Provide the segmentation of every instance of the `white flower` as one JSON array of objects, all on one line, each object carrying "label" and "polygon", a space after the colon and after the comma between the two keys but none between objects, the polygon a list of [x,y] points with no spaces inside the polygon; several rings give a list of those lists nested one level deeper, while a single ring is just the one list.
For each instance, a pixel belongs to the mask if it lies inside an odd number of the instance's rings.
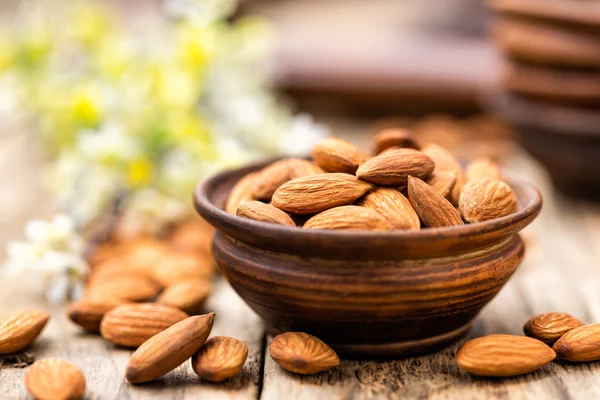
[{"label": "white flower", "polygon": [[67,215],[59,214],[54,217],[51,222],[36,220],[28,223],[26,229],[26,242],[11,241],[7,246],[7,261],[5,267],[5,272],[10,275],[19,275],[28,276],[33,288],[46,296],[49,301],[56,302],[69,298],[73,298],[77,294],[81,293],[85,277],[88,272],[88,266],[82,254],[85,247],[84,241],[75,230],[73,222]]},{"label": "white flower", "polygon": [[292,121],[289,131],[281,136],[279,142],[279,147],[280,151],[289,155],[304,156],[308,155],[315,144],[325,137],[331,135],[327,126],[315,123],[310,115],[306,114],[298,114]]},{"label": "white flower", "polygon": [[128,133],[123,125],[113,122],[107,122],[99,130],[84,130],[78,136],[77,148],[81,155],[88,159],[103,162],[110,165],[110,164],[126,160],[131,160],[139,156],[141,152],[141,147],[138,139]]},{"label": "white flower", "polygon": [[184,18],[189,21],[199,24],[206,25],[222,18],[229,16],[234,11],[237,6],[237,0],[168,0],[164,2],[164,7],[168,15],[174,18]]},{"label": "white flower", "polygon": [[132,237],[145,234],[155,235],[159,234],[167,227],[183,218],[190,210],[187,204],[173,197],[168,196],[153,188],[146,188],[132,194],[128,200],[119,225],[119,233],[126,237]]}]

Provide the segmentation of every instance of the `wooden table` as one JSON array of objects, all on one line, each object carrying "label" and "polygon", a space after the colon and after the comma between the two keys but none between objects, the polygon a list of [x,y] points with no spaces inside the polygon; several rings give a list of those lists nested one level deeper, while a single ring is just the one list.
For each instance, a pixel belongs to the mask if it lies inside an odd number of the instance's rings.
[{"label": "wooden table", "polygon": [[[387,362],[343,360],[339,368],[312,376],[303,377],[285,372],[268,356],[268,344],[271,338],[265,335],[259,319],[237,296],[225,281],[219,281],[207,307],[217,313],[213,334],[233,336],[244,341],[249,347],[249,357],[242,374],[228,382],[220,384],[203,382],[193,374],[189,361],[155,383],[136,386],[127,383],[122,376],[131,351],[115,347],[98,336],[84,334],[66,319],[63,306],[49,307],[29,294],[23,281],[2,278],[0,282],[0,313],[8,313],[30,307],[49,308],[52,318],[40,339],[31,350],[37,359],[56,357],[68,360],[79,366],[87,378],[87,399],[202,399],[225,398],[254,399],[363,399],[382,398],[481,399],[485,398],[578,399],[600,398],[600,362],[577,365],[553,363],[539,371],[522,377],[507,379],[477,379],[457,369],[454,358],[460,342],[432,355]],[[509,168],[540,184],[545,200],[544,208],[539,218],[524,234],[528,250],[526,260],[503,290],[480,314],[467,338],[494,333],[522,334],[522,326],[527,319],[536,314],[551,311],[567,311],[589,323],[600,322],[600,206],[567,199],[553,193],[543,172],[526,156],[519,154],[507,162]],[[27,369],[6,367],[0,369],[0,398],[9,400],[28,398],[22,380]],[[14,236],[20,236],[23,229],[19,226],[11,228]]]}]

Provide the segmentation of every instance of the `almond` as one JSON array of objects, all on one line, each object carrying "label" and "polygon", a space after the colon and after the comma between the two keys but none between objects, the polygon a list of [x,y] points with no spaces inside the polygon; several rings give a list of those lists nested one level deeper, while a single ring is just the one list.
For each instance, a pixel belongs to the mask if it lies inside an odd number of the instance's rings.
[{"label": "almond", "polygon": [[301,214],[313,214],[331,208],[352,203],[370,189],[371,185],[358,179],[353,175],[341,173],[328,173],[297,178],[287,182],[277,189],[273,196],[272,201],[273,206],[290,213]]},{"label": "almond", "polygon": [[210,256],[203,256],[193,253],[172,251],[163,258],[158,260],[154,268],[154,279],[164,287],[166,287],[178,282],[185,280],[198,278],[209,279],[214,275],[215,270],[214,259]]},{"label": "almond", "polygon": [[354,174],[359,166],[365,161],[365,156],[360,152],[358,148],[345,140],[334,138],[326,138],[313,147],[312,156],[315,163],[328,172],[341,172],[350,174]]},{"label": "almond", "polygon": [[225,207],[225,211],[231,214],[235,215],[236,211],[238,207],[242,202],[252,200],[254,199],[252,191],[252,187],[254,186],[254,181],[258,175],[256,171],[255,173],[251,173],[243,177],[235,184],[230,193],[227,200]]},{"label": "almond", "polygon": [[125,252],[126,247],[120,244],[116,243],[105,242],[99,244],[95,246],[87,257],[88,264],[93,267],[112,258],[122,256]]},{"label": "almond", "polygon": [[102,319],[100,327],[100,334],[107,340],[117,345],[125,347],[137,347],[158,333],[163,331],[176,323],[185,319],[189,316],[177,308],[162,304],[154,303],[133,303],[118,306],[106,313]]},{"label": "almond", "polygon": [[581,326],[570,330],[557,340],[553,347],[559,359],[575,362],[583,362],[600,360],[600,324],[590,324]]},{"label": "almond", "polygon": [[125,377],[130,383],[142,383],[157,379],[179,366],[200,349],[208,337],[212,328],[214,319],[214,313],[189,317],[152,337],[140,346],[133,354],[126,368]]},{"label": "almond", "polygon": [[300,332],[287,332],[274,337],[269,346],[269,352],[274,361],[283,368],[289,371],[301,374],[313,374],[330,369],[339,365],[340,360],[336,353],[327,345],[319,339],[311,335]]},{"label": "almond", "polygon": [[149,280],[153,282],[155,286],[161,286],[153,279],[153,272],[151,269],[145,270],[140,270],[136,268],[131,268],[126,264],[122,264],[121,262],[117,262],[117,259],[113,259],[99,265],[91,274],[88,281],[88,285],[91,287],[101,284],[104,282],[125,279],[136,279]]},{"label": "almond", "polygon": [[320,174],[326,173],[323,169],[311,162],[306,160],[297,158],[289,159],[289,164],[291,180],[299,177]]},{"label": "almond", "polygon": [[128,257],[127,264],[128,268],[146,272],[151,269],[157,260],[163,257],[169,250],[166,242],[151,238],[145,238],[141,239],[137,239],[128,244],[126,249]]},{"label": "almond", "polygon": [[209,224],[204,221],[199,220],[199,221],[184,223],[178,225],[172,233],[169,239],[169,247],[184,252],[194,252],[200,254],[210,254],[214,229]]},{"label": "almond", "polygon": [[104,314],[119,305],[123,304],[125,300],[112,297],[103,299],[85,298],[84,298],[70,305],[67,311],[67,315],[69,319],[87,331],[93,333],[99,332],[100,327],[100,323]]},{"label": "almond", "polygon": [[49,319],[49,314],[43,311],[31,310],[27,310],[13,315],[3,320],[0,326],[0,355],[18,352],[32,345],[42,331]]},{"label": "almond", "polygon": [[380,185],[388,186],[405,185],[409,175],[424,179],[428,178],[431,174],[434,168],[434,163],[429,157],[417,150],[411,149],[400,149],[385,152],[374,157],[363,164],[359,167],[356,173],[357,177],[364,180]]},{"label": "almond", "polygon": [[269,201],[277,188],[291,179],[290,159],[281,159],[265,167],[260,171],[259,171],[252,188],[253,197],[258,200]]},{"label": "almond", "polygon": [[469,222],[479,222],[507,216],[517,211],[518,207],[518,202],[515,194],[509,185],[501,181],[487,178],[481,178],[466,183],[460,196],[459,207],[462,217]]},{"label": "almond", "polygon": [[467,166],[465,172],[467,181],[470,181],[481,178],[488,178],[496,180],[501,180],[502,178],[499,166],[493,161],[487,158],[479,158],[471,161]]},{"label": "almond", "polygon": [[158,298],[157,302],[175,307],[191,315],[201,312],[204,302],[211,292],[212,286],[210,282],[206,280],[197,278],[181,281],[173,284],[165,288]]},{"label": "almond", "polygon": [[219,382],[232,377],[240,373],[244,365],[248,355],[248,348],[244,343],[231,337],[218,336],[209,339],[202,347],[192,358],[192,367],[195,373],[203,379],[215,382]]},{"label": "almond", "polygon": [[377,212],[387,220],[392,229],[407,230],[420,230],[420,219],[407,198],[397,190],[389,188],[380,187],[373,190],[362,197],[357,203],[357,205],[371,209]]},{"label": "almond", "polygon": [[580,326],[584,325],[584,323],[569,314],[565,313],[552,312],[550,313],[542,314],[534,317],[527,321],[524,327],[524,333],[528,336],[538,339],[549,345],[553,345],[559,338],[569,331]]},{"label": "almond", "polygon": [[451,192],[447,197],[455,207],[457,206],[462,188],[466,180],[464,172],[460,164],[450,152],[441,146],[434,144],[430,144],[423,148],[423,153],[430,157],[434,161],[435,167],[434,172],[456,172],[456,182]]},{"label": "almond", "polygon": [[408,184],[408,195],[410,202],[426,227],[440,227],[460,225],[464,224],[459,213],[450,202],[439,194],[434,188],[417,178],[409,177]]},{"label": "almond", "polygon": [[382,130],[376,135],[374,140],[375,144],[375,154],[379,154],[384,151],[392,147],[403,148],[413,148],[419,151],[420,147],[413,133],[405,129],[397,128],[387,128]]},{"label": "almond", "polygon": [[248,201],[241,204],[240,205],[237,211],[237,216],[264,222],[284,225],[295,226],[295,224],[288,214],[271,205],[256,201]]},{"label": "almond", "polygon": [[495,334],[467,341],[456,355],[456,361],[460,369],[475,375],[485,376],[506,377],[525,374],[537,370],[553,360],[556,356],[555,351],[539,340],[523,336],[500,334]]},{"label": "almond", "polygon": [[324,211],[312,217],[304,224],[303,228],[314,229],[345,230],[386,230],[391,229],[390,223],[380,214],[377,211],[364,207],[350,205],[337,207]]},{"label": "almond", "polygon": [[84,396],[86,385],[85,377],[77,367],[70,363],[59,359],[45,359],[37,361],[30,366],[25,376],[25,385],[30,394],[36,399],[43,400],[72,399],[80,399]]},{"label": "almond", "polygon": [[135,274],[133,275],[124,275],[116,276],[112,278],[93,283],[88,289],[87,293],[90,297],[103,298],[116,298],[131,301],[145,301],[154,299],[160,290],[160,286],[153,280],[142,275]]},{"label": "almond", "polygon": [[426,182],[428,184],[437,192],[443,197],[448,199],[448,196],[451,192],[457,180],[457,171],[439,171],[435,172],[430,176]]}]

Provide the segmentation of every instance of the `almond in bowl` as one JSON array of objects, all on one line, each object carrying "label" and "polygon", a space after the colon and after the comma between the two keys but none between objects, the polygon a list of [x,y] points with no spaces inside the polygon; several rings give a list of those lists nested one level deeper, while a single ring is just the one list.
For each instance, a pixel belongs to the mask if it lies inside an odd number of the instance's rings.
[{"label": "almond in bowl", "polygon": [[269,223],[294,226],[298,216],[308,216],[301,227],[309,229],[355,230],[410,230],[454,226],[490,220],[506,216],[518,210],[517,198],[511,187],[502,180],[499,167],[492,160],[481,158],[473,160],[464,171],[459,162],[443,147],[433,144],[426,145],[421,151],[410,131],[387,129],[376,136],[374,147],[378,153],[370,158],[349,142],[335,138],[327,138],[316,145],[312,153],[314,162],[293,158],[277,160],[258,171],[249,173],[236,184],[227,200],[227,211],[241,217]]}]

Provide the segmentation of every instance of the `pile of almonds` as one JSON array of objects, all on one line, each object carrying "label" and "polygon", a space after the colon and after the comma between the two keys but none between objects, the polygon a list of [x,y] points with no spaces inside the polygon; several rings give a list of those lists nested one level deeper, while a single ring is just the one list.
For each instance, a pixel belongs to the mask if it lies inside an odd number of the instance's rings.
[{"label": "pile of almonds", "polygon": [[154,334],[191,315],[202,312],[204,303],[212,289],[212,281],[216,268],[210,249],[212,230],[201,220],[178,225],[167,239],[141,237],[120,241],[102,242],[88,258],[92,269],[83,298],[69,306],[67,316],[89,333],[100,333],[106,339],[120,346],[136,347]]},{"label": "pile of almonds", "polygon": [[523,327],[526,336],[495,334],[474,339],[466,342],[456,355],[456,361],[459,368],[474,375],[493,377],[506,377],[520,375],[535,371],[557,358],[563,360],[573,362],[586,362],[600,360],[600,324],[592,324],[586,325],[576,318],[566,313],[552,312],[532,317]]},{"label": "pile of almonds", "polygon": [[[122,305],[119,314],[123,319],[121,328],[110,332],[112,342],[123,346],[137,348],[131,357],[125,371],[125,379],[134,384],[156,380],[190,359],[193,371],[203,379],[219,383],[240,373],[248,357],[248,348],[244,343],[231,337],[217,336],[207,339],[211,332],[215,313],[190,316],[169,306],[148,303]],[[315,337],[302,332],[287,332],[277,336],[272,340],[269,348],[272,358],[286,370],[302,374],[312,374],[332,368],[339,364],[339,358],[331,348]],[[86,383],[84,374],[75,366],[67,361],[56,359],[43,359],[31,364],[25,376],[25,387],[35,399],[82,399],[85,393]],[[25,311],[7,318],[0,326],[0,355],[11,354],[21,351],[30,346],[39,335],[49,319],[48,313],[39,311]],[[101,330],[104,325],[108,315],[102,319]],[[129,324],[126,319],[133,320]]]},{"label": "pile of almonds", "polygon": [[375,156],[369,156],[350,143],[336,138],[327,138],[316,145],[312,152],[312,161],[296,158],[281,159],[240,179],[231,191],[225,209],[231,214],[259,221],[311,229],[359,230],[418,230],[422,227],[446,227],[490,220],[514,213],[518,208],[517,198],[509,185],[503,182],[498,166],[490,159],[475,159],[465,168],[443,147],[433,144],[421,147],[411,132],[402,129],[388,128],[376,134],[374,148]]}]

